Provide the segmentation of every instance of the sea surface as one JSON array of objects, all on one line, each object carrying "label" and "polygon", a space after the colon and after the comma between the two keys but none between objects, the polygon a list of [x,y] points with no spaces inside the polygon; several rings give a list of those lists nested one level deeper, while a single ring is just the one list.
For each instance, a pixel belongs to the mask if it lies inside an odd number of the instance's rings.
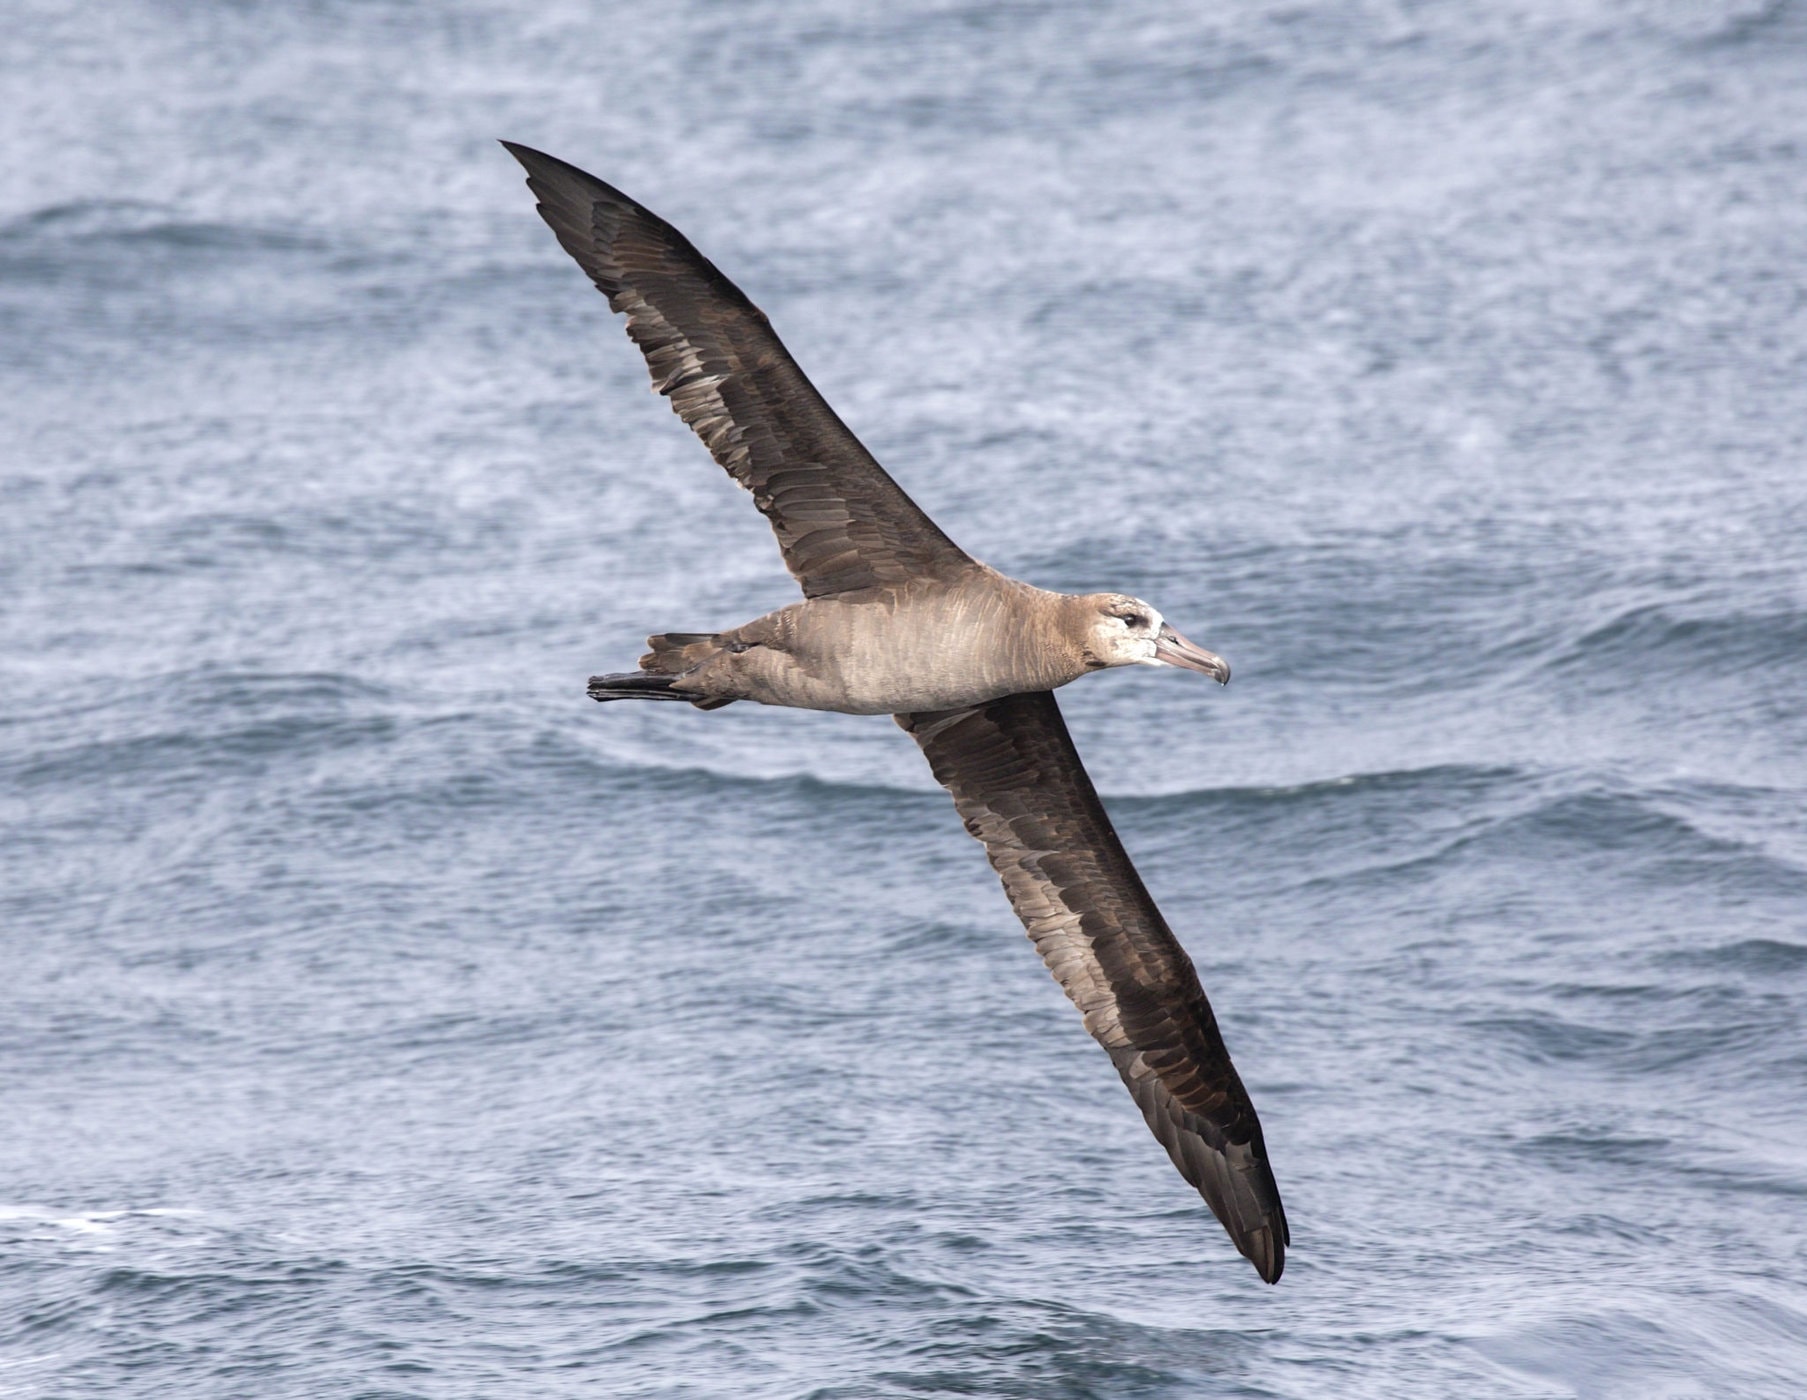
[{"label": "sea surface", "polygon": [[[0,47],[0,1050],[0,1397],[1168,1398],[1786,1400],[1807,1392],[1807,11],[1800,0],[1022,4],[511,0],[136,0],[100,7],[12,0]],[[1179,1177],[1032,949],[916,748],[884,718],[589,703],[586,676],[631,665],[647,632],[731,626],[797,596],[759,515],[655,396],[622,327],[549,236],[498,136],[538,145],[616,182],[676,223],[765,309],[804,367],[902,485],[975,556],[1048,587],[1136,592],[1236,668],[1228,691],[1171,671],[1089,676],[1061,700],[1122,835],[1196,963],[1262,1118],[1295,1236],[1282,1283],[1264,1287]]]}]

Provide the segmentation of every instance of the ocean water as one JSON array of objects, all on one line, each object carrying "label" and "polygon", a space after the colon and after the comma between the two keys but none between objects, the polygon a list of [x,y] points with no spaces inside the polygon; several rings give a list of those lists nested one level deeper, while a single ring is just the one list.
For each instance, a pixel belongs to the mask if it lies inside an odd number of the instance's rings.
[{"label": "ocean water", "polygon": [[[0,54],[0,801],[0,1397],[546,1397],[1793,1397],[1807,1392],[1807,10],[1794,0],[1291,4],[271,2],[16,3]],[[751,294],[855,431],[966,549],[1044,586],[1135,591],[1236,667],[1228,691],[1170,672],[1087,677],[1062,702],[1125,840],[1196,962],[1260,1112],[1295,1234],[1284,1280],[1265,1288],[1175,1172],[1037,958],[914,746],[885,719],[589,703],[584,678],[631,664],[646,632],[732,625],[795,596],[762,521],[656,398],[618,323],[548,236],[497,136],[541,146],[620,184],[675,222]]]}]

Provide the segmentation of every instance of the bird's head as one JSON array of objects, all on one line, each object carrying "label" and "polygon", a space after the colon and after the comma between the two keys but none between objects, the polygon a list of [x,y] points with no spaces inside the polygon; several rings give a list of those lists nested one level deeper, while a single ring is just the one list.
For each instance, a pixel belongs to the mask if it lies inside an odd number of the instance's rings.
[{"label": "bird's head", "polygon": [[1167,624],[1158,610],[1140,599],[1117,593],[1083,595],[1075,599],[1083,628],[1082,653],[1088,670],[1135,664],[1176,667],[1200,672],[1227,685],[1230,666],[1220,657],[1193,644]]}]

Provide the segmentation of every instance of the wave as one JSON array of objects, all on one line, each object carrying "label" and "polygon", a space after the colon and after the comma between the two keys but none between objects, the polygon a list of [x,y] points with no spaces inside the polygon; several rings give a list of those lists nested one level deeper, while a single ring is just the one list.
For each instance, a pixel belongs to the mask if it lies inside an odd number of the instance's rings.
[{"label": "wave", "polygon": [[1632,789],[1593,781],[1582,788],[1552,796],[1531,810],[1500,821],[1486,836],[1496,850],[1525,860],[1544,861],[1564,858],[1609,859],[1617,871],[1645,881],[1680,889],[1704,882],[1725,884],[1743,893],[1807,894],[1807,868],[1766,848],[1760,841],[1714,833],[1702,826],[1699,813],[1711,803],[1687,788],[1663,787]]},{"label": "wave", "polygon": [[[1792,0],[1765,0],[1744,13],[1720,14],[1709,8],[1697,15],[1681,12],[1693,22],[1684,37],[1684,47],[1702,51],[1731,50],[1760,45],[1767,51],[1787,51],[1807,44],[1807,15]],[[1704,33],[1693,27],[1702,25]]]},{"label": "wave", "polygon": [[1796,943],[1773,938],[1755,937],[1740,939],[1713,947],[1687,949],[1665,954],[1662,960],[1672,965],[1697,967],[1713,971],[1743,973],[1761,977],[1791,976],[1807,972],[1807,943]]},{"label": "wave", "polygon": [[1772,666],[1793,670],[1807,661],[1807,613],[1790,608],[1767,612],[1687,613],[1668,603],[1647,603],[1629,607],[1565,645],[1547,663],[1555,671],[1574,671],[1607,667],[1617,670],[1637,669],[1642,678],[1697,675],[1707,671],[1742,671]]},{"label": "wave", "polygon": [[[1750,837],[1724,834],[1704,815],[1715,807],[1714,795],[1683,787],[1636,787],[1589,775],[1460,768],[1426,772],[1427,782],[1369,789],[1394,800],[1367,803],[1355,811],[1350,851],[1370,853],[1370,859],[1351,868],[1334,847],[1323,863],[1333,867],[1303,883],[1337,890],[1353,882],[1369,884],[1417,883],[1469,868],[1531,868],[1533,887],[1547,882],[1549,871],[1577,862],[1609,878],[1675,891],[1710,885],[1733,897],[1807,897],[1807,866],[1769,848],[1760,825]],[[1313,844],[1323,850],[1321,832]]]},{"label": "wave", "polygon": [[82,729],[112,731],[30,749],[0,769],[22,785],[42,787],[188,770],[206,772],[236,768],[277,755],[359,745],[389,738],[397,731],[396,691],[372,682],[338,672],[279,672],[203,668],[109,683],[105,700],[86,704],[63,701],[9,717],[8,724],[21,728],[53,726],[59,734]]},{"label": "wave", "polygon": [[185,219],[173,205],[141,200],[90,199],[39,207],[0,224],[0,244],[41,237],[53,239],[60,245],[113,240],[170,244],[177,247],[233,247],[282,248],[318,246],[316,241],[286,229]]},{"label": "wave", "polygon": [[[144,201],[95,199],[41,207],[0,224],[0,280],[31,281],[35,286],[67,276],[88,276],[120,259],[156,258],[160,265],[190,263],[198,270],[215,270],[222,256],[328,252],[331,246],[326,238],[290,227],[193,219],[170,205]],[[120,278],[138,280],[143,268],[121,264]]]}]

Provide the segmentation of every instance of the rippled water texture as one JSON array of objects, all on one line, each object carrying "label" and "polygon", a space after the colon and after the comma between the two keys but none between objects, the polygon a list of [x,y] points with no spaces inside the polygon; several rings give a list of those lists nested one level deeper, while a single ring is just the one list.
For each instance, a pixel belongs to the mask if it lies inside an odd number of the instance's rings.
[{"label": "rippled water texture", "polygon": [[[1796,1397],[1807,1374],[1807,293],[1807,13],[1798,2],[1020,6],[1016,4],[126,3],[101,9],[22,2],[3,26],[0,195],[0,1084],[0,1396],[837,1397]],[[1031,949],[915,748],[884,719],[589,704],[584,677],[631,663],[647,631],[731,625],[795,596],[761,520],[656,399],[620,327],[536,219],[502,135],[562,154],[645,198],[740,280],[867,444],[972,553],[1046,586],[1136,591],[1236,666],[1228,692],[1171,672],[1088,677],[1062,703],[1129,846],[1197,962],[1263,1118],[1296,1237],[1283,1283],[1264,1288],[1174,1171]]]}]

